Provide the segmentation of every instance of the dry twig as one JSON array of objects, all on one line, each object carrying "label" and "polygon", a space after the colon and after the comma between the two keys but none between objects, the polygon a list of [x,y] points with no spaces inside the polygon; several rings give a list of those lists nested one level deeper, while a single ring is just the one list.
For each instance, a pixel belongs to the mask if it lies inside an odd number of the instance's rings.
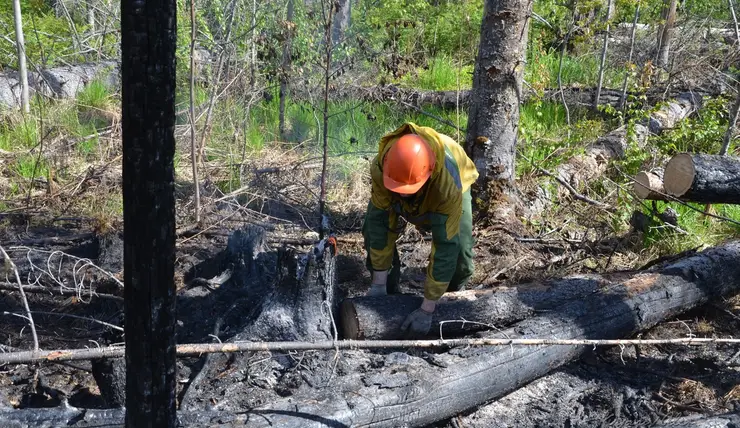
[{"label": "dry twig", "polygon": [[9,269],[13,271],[21,296],[26,314],[25,318],[29,322],[32,334],[34,345],[34,350],[36,353],[39,349],[38,337],[35,326],[34,320],[33,320],[28,302],[17,268],[15,264],[1,245],[0,248],[0,252],[4,258],[4,265],[6,276],[7,276]]}]

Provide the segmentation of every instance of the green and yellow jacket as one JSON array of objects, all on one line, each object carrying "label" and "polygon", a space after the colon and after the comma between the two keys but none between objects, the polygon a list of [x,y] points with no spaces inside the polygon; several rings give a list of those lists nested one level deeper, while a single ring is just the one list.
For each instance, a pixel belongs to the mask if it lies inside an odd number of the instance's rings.
[{"label": "green and yellow jacket", "polygon": [[[371,264],[374,270],[381,271],[390,269],[396,241],[400,232],[398,225],[399,215],[419,229],[432,232],[432,245],[425,285],[425,297],[435,301],[444,294],[455,271],[460,250],[459,233],[463,195],[477,179],[478,173],[473,162],[458,143],[451,138],[428,127],[423,127],[409,122],[381,138],[378,153],[371,163],[372,188],[363,230]],[[382,161],[387,151],[400,136],[414,132],[429,142],[436,155],[435,168],[429,180],[413,198],[403,198],[384,187],[383,182]]]}]

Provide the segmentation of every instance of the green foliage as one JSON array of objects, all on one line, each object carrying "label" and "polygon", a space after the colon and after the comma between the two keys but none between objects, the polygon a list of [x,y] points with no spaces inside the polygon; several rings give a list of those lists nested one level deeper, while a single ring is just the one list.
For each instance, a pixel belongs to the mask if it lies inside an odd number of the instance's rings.
[{"label": "green foliage", "polygon": [[719,98],[707,100],[699,113],[692,117],[678,123],[676,127],[666,132],[656,139],[655,145],[662,153],[669,156],[680,152],[692,152],[716,154],[720,150],[723,138],[728,125],[728,110],[731,104],[731,100]]}]

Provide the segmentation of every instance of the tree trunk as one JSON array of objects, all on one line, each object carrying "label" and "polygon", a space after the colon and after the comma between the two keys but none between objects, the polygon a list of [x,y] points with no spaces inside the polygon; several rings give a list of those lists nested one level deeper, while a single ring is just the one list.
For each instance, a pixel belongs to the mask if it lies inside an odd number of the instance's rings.
[{"label": "tree trunk", "polygon": [[14,19],[16,38],[16,45],[19,65],[19,69],[21,88],[21,105],[24,112],[29,113],[30,112],[29,89],[28,76],[23,28],[20,0],[13,0]]},{"label": "tree trunk", "polygon": [[[490,291],[467,291],[447,293],[441,299],[435,312],[430,336],[439,338],[441,330],[443,338],[457,337],[479,331],[510,325],[533,315],[538,311],[549,310],[570,300],[579,299],[599,290],[597,284],[587,277],[578,280],[574,279],[524,284],[514,288],[508,287],[500,287]],[[386,340],[397,339],[399,328],[406,316],[420,305],[421,297],[406,295],[391,295],[376,297],[357,297],[343,301],[340,307],[340,324],[343,338],[354,340]]]},{"label": "tree trunk", "polygon": [[656,169],[649,171],[640,171],[635,177],[635,182],[633,185],[633,191],[640,199],[653,200],[668,200],[665,196],[665,190],[663,184],[663,169]]},{"label": "tree trunk", "polygon": [[657,55],[657,65],[665,69],[668,68],[670,48],[673,37],[674,28],[676,19],[676,12],[678,0],[664,0],[664,4],[661,18],[664,22],[658,32],[658,37],[657,44],[658,48]]},{"label": "tree trunk", "polygon": [[124,289],[126,365],[126,425],[132,427],[174,427],[176,423],[175,299],[174,268],[175,259],[174,138],[175,111],[176,0],[156,0],[144,2],[124,1],[121,5],[122,106],[124,237]]},{"label": "tree trunk", "polygon": [[666,164],[664,178],[664,185],[667,193],[678,198],[689,201],[705,203],[723,203],[740,204],[740,158],[718,155],[681,153],[676,155]]},{"label": "tree trunk", "polygon": [[291,42],[295,28],[295,23],[293,23],[294,5],[294,0],[288,0],[286,17],[284,26],[285,36],[285,43],[283,48],[281,69],[280,74],[279,103],[279,130],[280,136],[284,141],[287,137],[285,118],[285,104],[289,89],[289,81],[291,74]]},{"label": "tree trunk", "polygon": [[[208,309],[199,301],[189,302],[187,308],[220,314],[216,323],[231,326],[231,336],[223,341],[312,341],[332,339],[339,333],[334,329],[337,309],[335,258],[334,249],[328,245],[318,245],[313,253],[303,255],[290,251],[268,252],[264,230],[255,226],[250,226],[243,231],[236,231],[229,239],[225,257],[226,265],[233,266],[232,280],[220,287],[228,307]],[[262,398],[253,393],[255,385],[275,384],[275,380],[268,376],[268,381],[254,372],[249,383],[240,376],[223,378],[222,372],[234,368],[249,374],[253,372],[249,355],[232,356],[223,354],[213,354],[206,358],[203,367],[187,387],[179,406],[183,410],[201,409],[213,400],[219,401],[219,406],[251,407]],[[306,358],[305,362],[321,372],[315,379],[330,375],[330,371],[320,366],[327,363],[321,358]],[[274,276],[264,268],[276,265]]]},{"label": "tree trunk", "polygon": [[595,111],[598,109],[603,82],[603,78],[605,70],[605,65],[608,48],[608,44],[610,35],[610,25],[614,8],[612,0],[608,0],[607,5],[606,27],[603,44],[600,63],[596,96],[594,100],[593,108]]},{"label": "tree trunk", "polygon": [[332,44],[342,43],[346,30],[349,28],[350,21],[351,5],[352,0],[338,0],[335,2],[336,6],[336,14],[334,17],[332,28]]},{"label": "tree trunk", "polygon": [[465,145],[467,151],[474,161],[480,175],[473,189],[474,203],[478,209],[483,208],[479,202],[494,203],[496,196],[495,188],[512,189],[514,179],[514,168],[519,120],[519,105],[523,102],[522,81],[526,51],[530,16],[532,3],[524,0],[485,0],[478,54],[476,61],[469,103],[469,115]]},{"label": "tree trunk", "polygon": [[[632,67],[632,57],[633,57],[636,34],[637,22],[639,18],[640,9],[641,5],[641,1],[638,1],[636,6],[635,13],[631,29],[630,40],[630,47],[627,61],[625,65],[628,67]],[[627,88],[629,73],[625,73],[622,87],[622,91],[617,108],[623,111],[626,105],[627,97]]]}]

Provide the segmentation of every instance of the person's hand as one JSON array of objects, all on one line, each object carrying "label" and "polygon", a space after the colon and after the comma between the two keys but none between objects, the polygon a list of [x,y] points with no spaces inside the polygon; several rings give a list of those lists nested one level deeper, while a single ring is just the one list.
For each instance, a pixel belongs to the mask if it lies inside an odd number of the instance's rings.
[{"label": "person's hand", "polygon": [[367,291],[366,296],[382,296],[387,295],[387,287],[386,287],[388,275],[388,271],[373,271],[372,276],[372,281],[370,289]]},{"label": "person's hand", "polygon": [[427,335],[431,327],[433,312],[428,312],[421,307],[416,310],[407,316],[400,329],[402,336],[406,339],[410,339],[422,337]]}]

